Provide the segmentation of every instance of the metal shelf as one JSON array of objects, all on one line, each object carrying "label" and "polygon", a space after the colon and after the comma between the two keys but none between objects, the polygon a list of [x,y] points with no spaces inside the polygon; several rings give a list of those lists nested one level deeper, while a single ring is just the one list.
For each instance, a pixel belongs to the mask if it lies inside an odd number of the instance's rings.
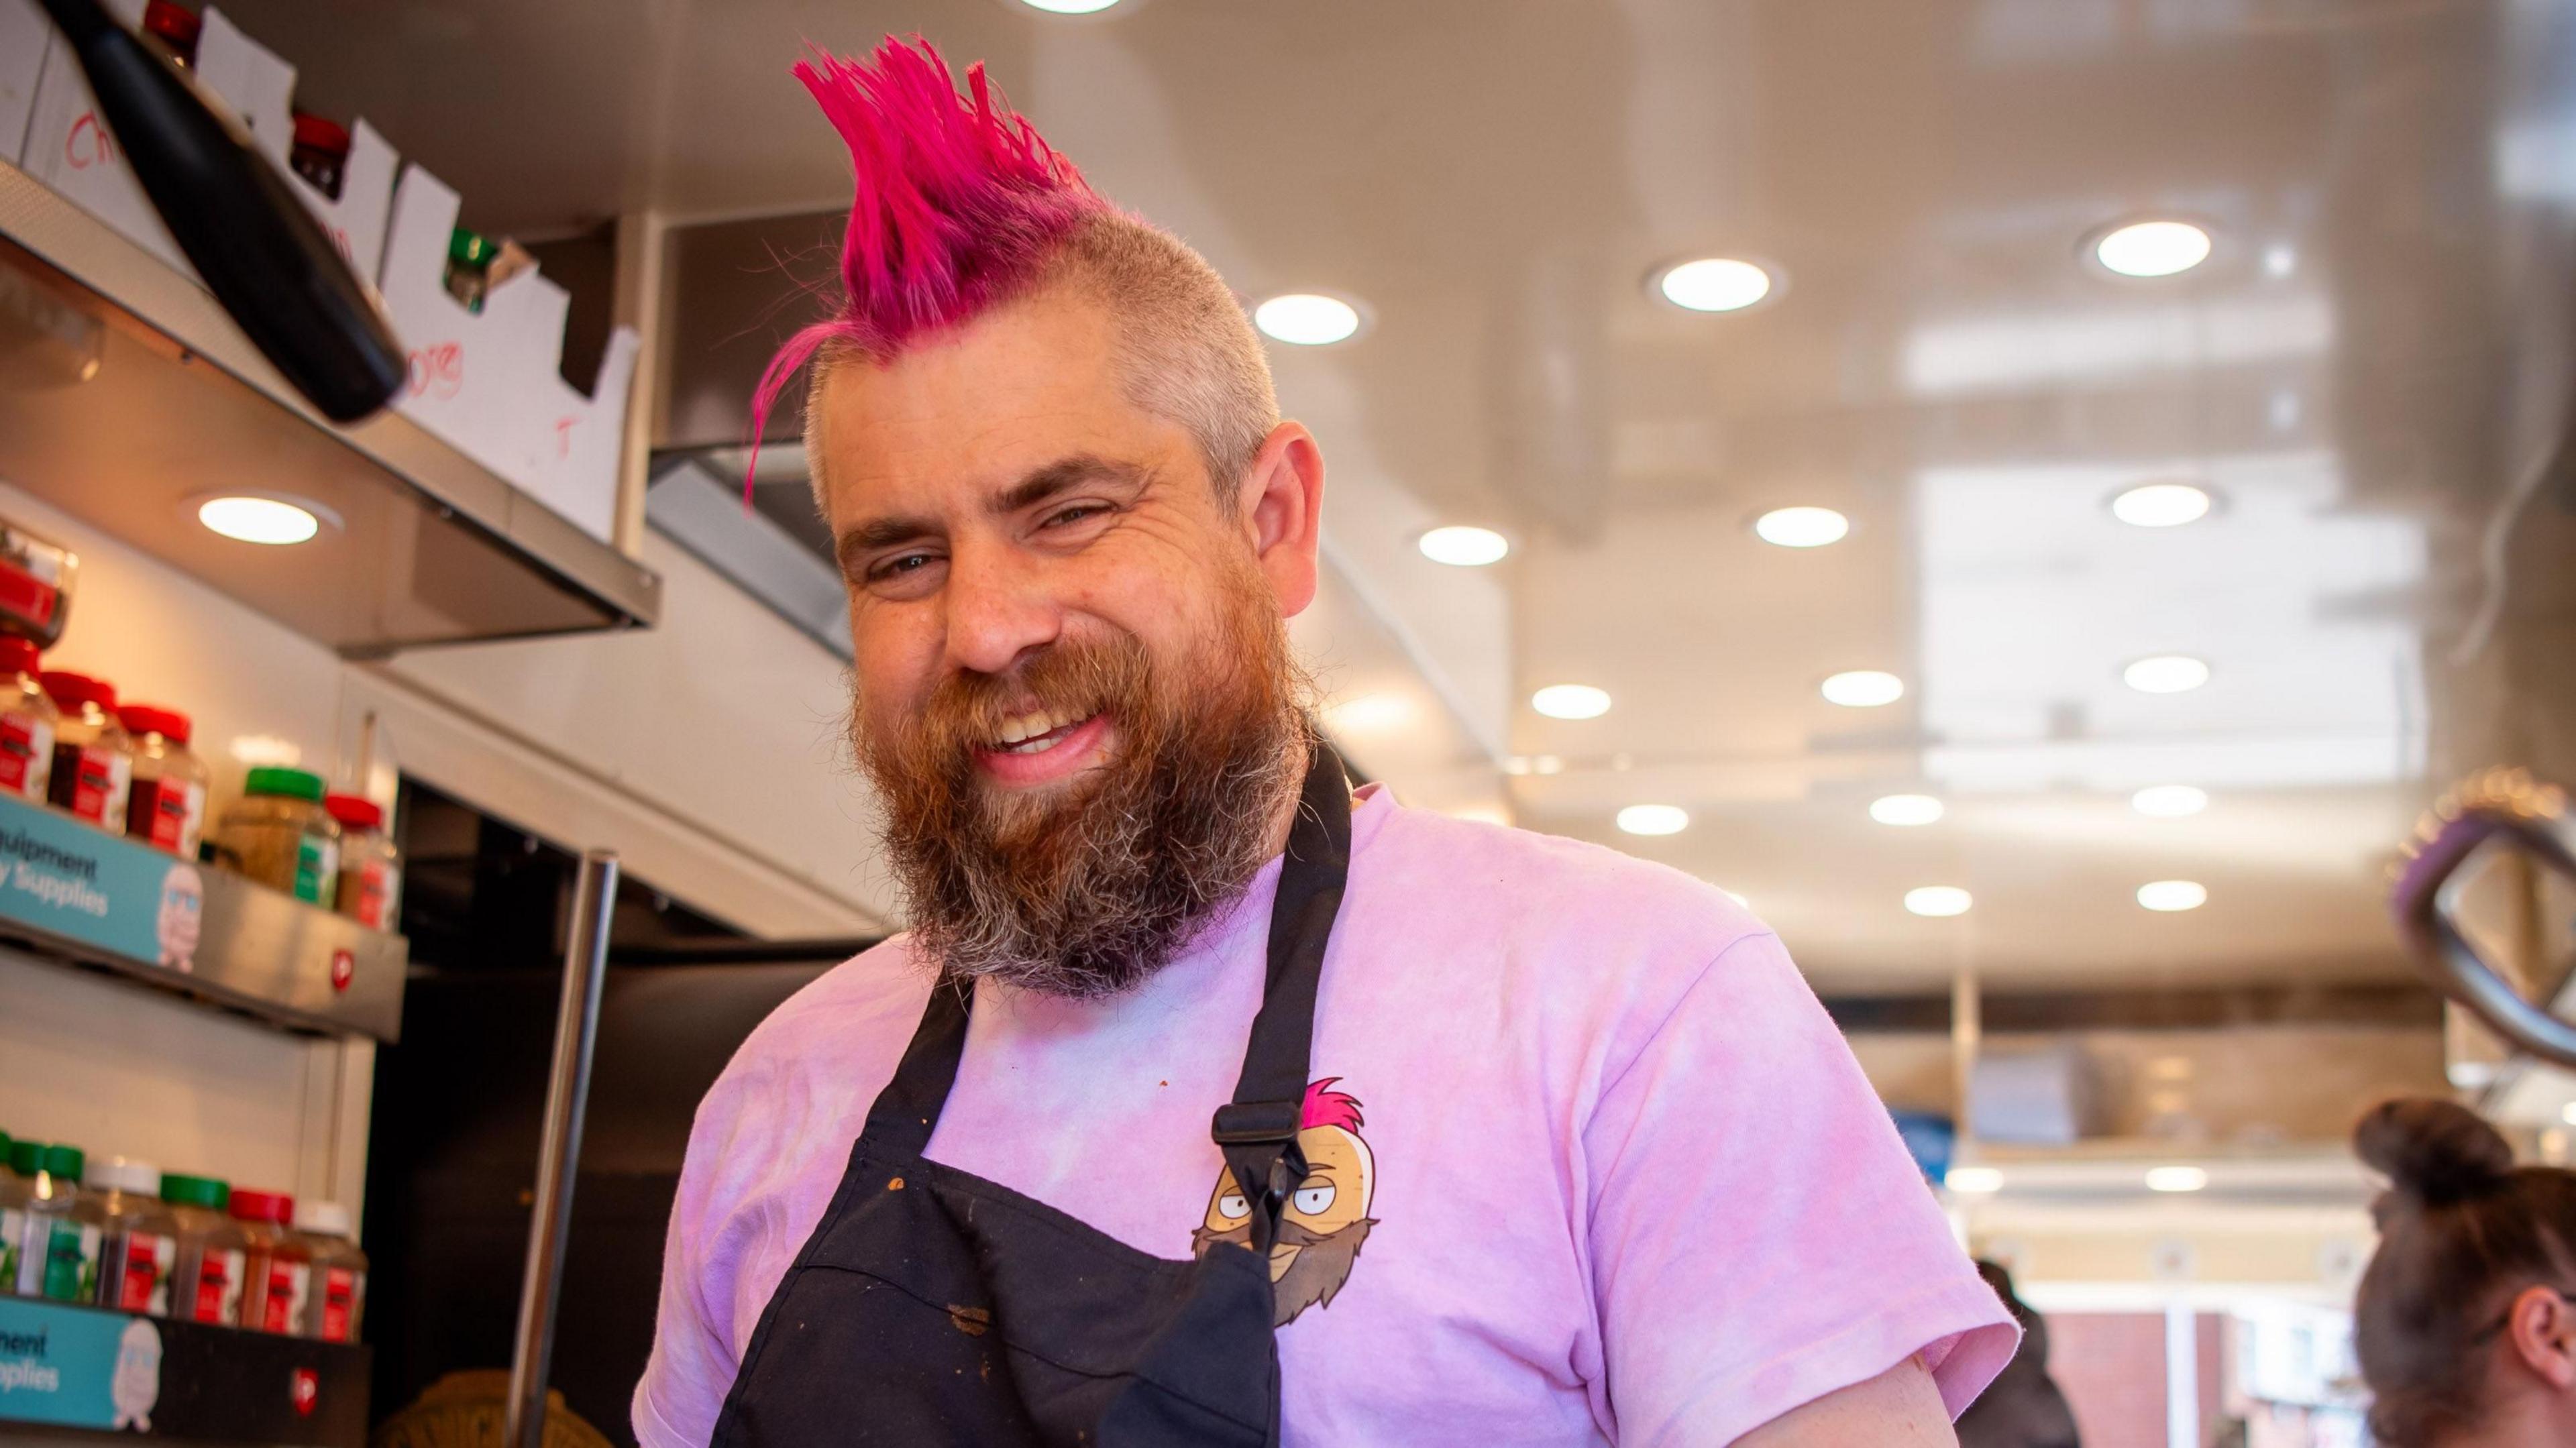
[{"label": "metal shelf", "polygon": [[[378,657],[413,646],[649,626],[659,617],[661,579],[392,411],[345,430],[325,421],[268,366],[199,284],[15,168],[0,162],[0,477],[349,657]],[[342,525],[307,543],[280,549],[225,540],[195,522],[194,502],[219,491],[287,492],[329,507]]]},{"label": "metal shelf", "polygon": [[60,1443],[76,1430],[115,1434],[118,1441],[279,1445],[283,1448],[360,1448],[367,1440],[370,1348],[24,1298],[0,1298],[0,1359],[18,1364],[21,1379],[0,1402],[0,1436],[31,1434]]}]

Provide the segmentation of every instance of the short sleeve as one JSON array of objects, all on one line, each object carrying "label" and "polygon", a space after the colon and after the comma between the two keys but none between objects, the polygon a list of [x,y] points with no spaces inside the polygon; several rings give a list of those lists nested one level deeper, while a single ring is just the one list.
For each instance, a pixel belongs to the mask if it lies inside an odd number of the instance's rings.
[{"label": "short sleeve", "polygon": [[723,1400],[730,1391],[738,1368],[731,1310],[732,1284],[741,1271],[745,1237],[736,1214],[725,1205],[736,1201],[742,1183],[723,1180],[745,1085],[729,1071],[702,1103],[693,1124],[664,1250],[653,1348],[631,1404],[632,1429],[641,1448],[702,1448],[711,1438]]},{"label": "short sleeve", "polygon": [[1606,1084],[1582,1130],[1592,1192],[1589,1235],[1610,1412],[1625,1446],[1725,1444],[1789,1411],[1923,1354],[1954,1418],[2012,1357],[2018,1333],[2000,1302],[1979,1278],[1856,1060],[1774,935],[1762,932],[1732,944],[1691,983],[1660,1027]]}]

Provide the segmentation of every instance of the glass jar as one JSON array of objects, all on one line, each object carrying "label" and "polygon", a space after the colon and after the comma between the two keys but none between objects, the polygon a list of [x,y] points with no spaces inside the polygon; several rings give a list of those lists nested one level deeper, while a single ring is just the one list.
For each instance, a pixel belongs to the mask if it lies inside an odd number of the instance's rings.
[{"label": "glass jar", "polygon": [[142,22],[142,31],[161,41],[183,67],[193,66],[202,27],[201,16],[173,0],[148,0]]},{"label": "glass jar", "polygon": [[459,227],[452,231],[445,274],[445,284],[450,294],[470,312],[480,313],[489,287],[488,271],[499,249],[492,241],[478,233]]},{"label": "glass jar", "polygon": [[373,930],[390,931],[397,929],[401,872],[400,854],[384,829],[383,807],[362,796],[333,793],[325,797],[326,810],[341,828],[340,873],[335,909]]},{"label": "glass jar", "polygon": [[179,1174],[164,1174],[161,1185],[162,1200],[172,1208],[177,1245],[171,1315],[186,1321],[231,1325],[239,1321],[247,1261],[248,1236],[229,1215],[229,1186],[223,1180]]},{"label": "glass jar", "polygon": [[133,745],[132,779],[127,812],[129,837],[192,861],[197,858],[210,776],[204,764],[187,748],[193,727],[187,715],[165,708],[141,704],[121,706],[117,714]]},{"label": "glass jar", "polygon": [[249,770],[244,797],[224,812],[217,834],[217,862],[250,879],[330,910],[335,904],[339,866],[339,828],[322,806],[324,791],[321,777],[302,769],[268,766]]},{"label": "glass jar", "polygon": [[228,1211],[246,1236],[245,1275],[238,1325],[251,1329],[290,1335],[298,1331],[306,1314],[310,1283],[311,1249],[291,1228],[295,1201],[288,1194],[249,1190],[232,1191]]},{"label": "glass jar", "polygon": [[169,1316],[171,1275],[175,1267],[177,1220],[159,1198],[162,1173],[152,1164],[122,1157],[108,1157],[88,1163],[83,1182],[98,1203],[104,1224],[96,1300],[101,1307],[156,1316]]},{"label": "glass jar", "polygon": [[344,173],[352,138],[347,128],[328,118],[299,110],[292,113],[292,147],[289,164],[300,178],[335,201],[340,198]]},{"label": "glass jar", "polygon": [[59,710],[49,790],[50,802],[84,820],[114,833],[124,833],[132,767],[131,742],[115,716],[117,697],[113,685],[96,677],[65,671],[45,671],[38,677]]},{"label": "glass jar", "polygon": [[0,793],[40,802],[47,798],[59,712],[38,681],[38,650],[32,642],[13,636],[0,636]]},{"label": "glass jar", "polygon": [[339,1203],[309,1200],[298,1205],[294,1222],[311,1252],[312,1294],[302,1329],[303,1335],[333,1342],[358,1342],[369,1262],[364,1253],[354,1244],[350,1213]]},{"label": "glass jar", "polygon": [[43,1147],[31,1182],[18,1263],[18,1291],[23,1295],[74,1303],[95,1302],[104,1217],[96,1196],[80,1189],[85,1154],[75,1146],[56,1144]]},{"label": "glass jar", "polygon": [[18,1275],[18,1256],[25,1229],[25,1208],[30,1195],[30,1179],[41,1150],[37,1143],[13,1141],[0,1132],[0,1296],[15,1294]]}]

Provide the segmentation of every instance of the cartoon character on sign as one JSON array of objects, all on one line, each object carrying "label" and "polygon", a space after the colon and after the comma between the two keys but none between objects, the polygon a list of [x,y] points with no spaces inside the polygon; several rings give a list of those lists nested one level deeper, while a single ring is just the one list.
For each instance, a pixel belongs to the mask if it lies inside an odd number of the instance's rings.
[{"label": "cartoon character on sign", "polygon": [[[1340,1077],[1311,1082],[1304,1096],[1296,1142],[1307,1163],[1307,1173],[1284,1208],[1269,1264],[1275,1299],[1274,1326],[1284,1326],[1310,1306],[1328,1306],[1345,1283],[1375,1220],[1367,1215],[1374,1193],[1375,1169],[1372,1149],[1357,1132],[1364,1123],[1357,1099],[1329,1089]],[[1229,1169],[1221,1168],[1201,1227],[1193,1232],[1194,1249],[1200,1256],[1221,1242],[1249,1248],[1251,1207]]]},{"label": "cartoon character on sign", "polygon": [[110,1397],[114,1413],[112,1428],[151,1432],[149,1414],[156,1404],[160,1386],[159,1376],[163,1347],[157,1328],[149,1319],[137,1318],[129,1322],[122,1335],[110,1385]]},{"label": "cartoon character on sign", "polygon": [[185,972],[193,971],[193,955],[201,936],[204,882],[196,869],[184,863],[173,865],[164,877],[156,921],[156,931],[160,964]]}]

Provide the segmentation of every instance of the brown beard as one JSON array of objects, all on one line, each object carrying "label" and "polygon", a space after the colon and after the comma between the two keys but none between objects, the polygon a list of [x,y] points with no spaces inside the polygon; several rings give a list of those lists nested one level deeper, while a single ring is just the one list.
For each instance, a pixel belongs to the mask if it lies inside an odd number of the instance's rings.
[{"label": "brown beard", "polygon": [[[1328,1306],[1344,1284],[1376,1219],[1365,1217],[1333,1233],[1318,1233],[1289,1217],[1281,1219],[1278,1240],[1302,1248],[1274,1286],[1274,1328],[1283,1326],[1310,1306]],[[1202,1227],[1193,1230],[1194,1255],[1203,1255],[1213,1244],[1226,1243],[1250,1250],[1250,1225],[1219,1232]]]},{"label": "brown beard", "polygon": [[[1283,623],[1258,575],[1247,567],[1226,582],[1212,641],[1171,665],[1156,661],[1134,635],[1056,643],[1004,674],[960,673],[942,681],[921,713],[885,738],[854,709],[854,745],[886,808],[885,843],[917,943],[947,971],[1073,998],[1101,998],[1129,988],[1169,962],[1218,908],[1234,900],[1267,860],[1277,813],[1298,788],[1312,733],[1302,706],[1305,686],[1288,653]],[[1004,721],[1033,707],[1069,715],[1107,714],[1117,737],[1105,762],[1041,797],[1012,798],[982,780],[975,754],[995,740]]]}]

